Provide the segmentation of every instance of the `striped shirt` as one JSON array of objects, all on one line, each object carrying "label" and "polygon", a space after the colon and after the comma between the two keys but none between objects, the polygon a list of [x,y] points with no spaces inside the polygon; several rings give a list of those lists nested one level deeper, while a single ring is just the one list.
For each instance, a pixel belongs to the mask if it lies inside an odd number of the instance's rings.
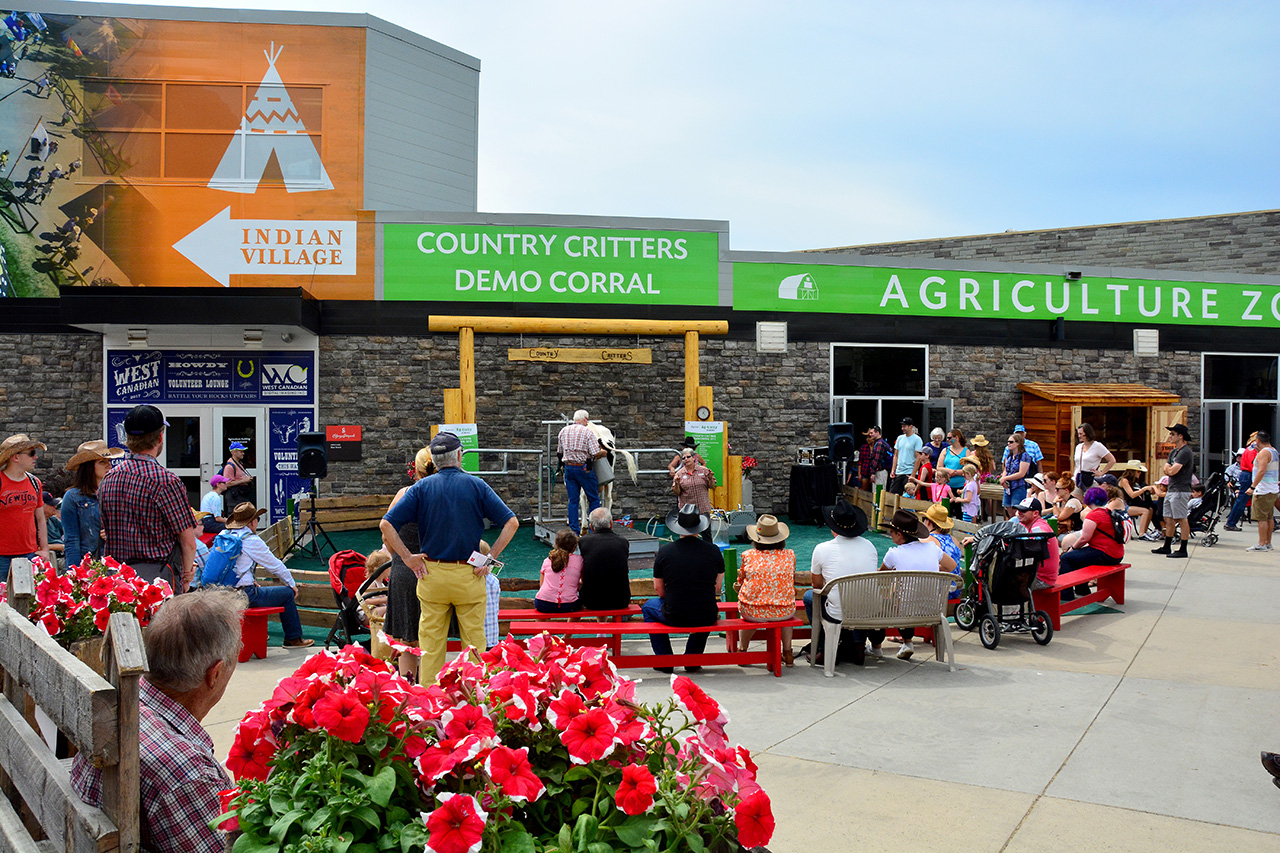
[{"label": "striped shirt", "polygon": [[557,450],[563,457],[566,464],[583,465],[592,460],[601,449],[599,441],[595,434],[589,427],[575,422],[564,427],[558,435]]},{"label": "striped shirt", "polygon": [[172,552],[182,532],[195,527],[192,511],[186,489],[181,480],[148,454],[129,454],[104,477],[99,487],[98,494],[103,529],[106,533],[106,553],[122,562],[164,562]]},{"label": "striped shirt", "polygon": [[[225,849],[225,835],[208,827],[208,822],[222,812],[218,793],[232,787],[225,771],[214,756],[212,738],[187,709],[153,686],[144,678],[139,681],[140,704],[139,725],[139,776],[141,811],[141,848],[154,853],[222,853]],[[71,776],[72,785],[82,801],[99,808],[103,800],[101,771],[93,767],[81,752],[74,760]]]}]

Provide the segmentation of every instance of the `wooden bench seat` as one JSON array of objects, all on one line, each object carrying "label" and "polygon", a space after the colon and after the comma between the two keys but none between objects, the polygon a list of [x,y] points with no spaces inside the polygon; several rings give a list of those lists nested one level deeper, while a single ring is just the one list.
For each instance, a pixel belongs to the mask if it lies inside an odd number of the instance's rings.
[{"label": "wooden bench seat", "polygon": [[[1102,565],[1090,566],[1066,573],[1060,574],[1054,586],[1032,592],[1035,607],[1049,613],[1055,632],[1061,629],[1061,615],[1110,598],[1118,604],[1125,604],[1125,571],[1131,564],[1121,563],[1114,565]],[[1097,590],[1087,595],[1079,595],[1072,601],[1062,602],[1061,597],[1062,591],[1092,581],[1097,581]]]},{"label": "wooden bench seat", "polygon": [[[780,631],[781,627],[797,627],[805,625],[802,619],[774,622],[752,622],[737,618],[727,618],[706,626],[671,626],[660,623],[629,621],[610,622],[554,621],[512,621],[509,631],[512,635],[529,636],[545,632],[558,636],[575,645],[598,645],[610,647],[611,659],[616,666],[624,668],[693,666],[764,663],[774,675],[780,677],[782,666]],[[680,634],[734,632],[751,629],[765,634],[765,650],[741,652],[733,651],[662,655],[621,653],[620,637],[656,634]],[[605,635],[586,638],[580,635]],[[619,651],[612,651],[616,645]]]}]

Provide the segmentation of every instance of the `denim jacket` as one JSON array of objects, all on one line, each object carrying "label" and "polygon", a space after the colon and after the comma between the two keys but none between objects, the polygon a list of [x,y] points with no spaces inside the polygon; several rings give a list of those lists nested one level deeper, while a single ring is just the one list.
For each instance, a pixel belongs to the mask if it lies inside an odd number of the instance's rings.
[{"label": "denim jacket", "polygon": [[65,548],[65,560],[68,568],[78,565],[86,553],[94,553],[101,554],[103,542],[100,537],[101,525],[100,505],[96,496],[83,495],[78,488],[73,487],[65,493],[61,506],[64,529],[63,543]]}]

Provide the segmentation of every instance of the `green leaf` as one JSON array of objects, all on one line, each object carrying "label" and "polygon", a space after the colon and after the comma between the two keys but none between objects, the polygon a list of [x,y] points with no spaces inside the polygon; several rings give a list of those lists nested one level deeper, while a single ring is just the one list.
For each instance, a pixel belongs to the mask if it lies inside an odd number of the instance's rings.
[{"label": "green leaf", "polygon": [[404,826],[400,834],[400,845],[401,853],[410,853],[415,850],[420,851],[424,849],[429,836],[424,823],[420,821],[413,821]]},{"label": "green leaf", "polygon": [[535,844],[533,836],[522,826],[514,824],[508,824],[508,828],[503,831],[499,837],[499,853],[535,853]]},{"label": "green leaf", "polygon": [[396,774],[394,768],[387,766],[372,777],[368,778],[366,785],[366,789],[371,800],[378,806],[386,807],[389,803],[396,786]]},{"label": "green leaf", "polygon": [[568,824],[563,824],[560,829],[557,836],[558,846],[561,851],[573,851],[572,831]]},{"label": "green leaf", "polygon": [[233,847],[233,853],[272,853],[281,849],[278,844],[258,839],[254,834],[245,832],[238,837]]},{"label": "green leaf", "polygon": [[700,836],[695,833],[691,833],[686,836],[686,843],[691,851],[694,853],[701,853],[705,849],[704,844]]},{"label": "green leaf", "polygon": [[368,806],[361,805],[351,810],[350,815],[363,822],[376,831],[381,827],[381,818],[375,810]]},{"label": "green leaf", "polygon": [[271,838],[275,840],[278,844],[283,844],[289,830],[295,822],[306,814],[306,810],[296,808],[284,814],[272,824],[269,833]]},{"label": "green leaf", "polygon": [[677,818],[683,820],[687,818],[689,813],[689,806],[686,802],[681,802],[676,805],[673,811]]},{"label": "green leaf", "polygon": [[659,819],[647,814],[630,816],[627,820],[613,828],[619,840],[629,847],[634,848],[639,846],[649,837],[655,833],[655,825],[661,823]]},{"label": "green leaf", "polygon": [[331,820],[332,816],[332,810],[327,806],[321,808],[307,818],[303,824],[304,828],[309,832],[313,832],[318,828]]},{"label": "green leaf", "polygon": [[355,838],[353,834],[347,833],[343,833],[336,838],[332,843],[332,848],[333,853],[347,853]]},{"label": "green leaf", "polygon": [[586,853],[614,853],[614,848],[609,844],[605,842],[593,842],[587,846]]},{"label": "green leaf", "polygon": [[569,782],[592,777],[589,769],[585,766],[574,766],[565,772],[563,778],[564,782]]},{"label": "green leaf", "polygon": [[[573,830],[574,848],[578,851],[585,851],[588,845],[597,838],[598,822],[593,815],[585,813],[579,815]],[[587,808],[590,809],[590,801],[587,801]]]},{"label": "green leaf", "polygon": [[355,844],[350,848],[349,853],[378,853],[377,849],[373,844],[366,842],[362,842]]},{"label": "green leaf", "polygon": [[277,790],[272,793],[269,798],[269,806],[272,812],[277,815],[285,815],[294,809],[296,805],[293,799],[282,791]]},{"label": "green leaf", "polygon": [[387,744],[388,738],[386,732],[378,732],[376,733],[366,733],[362,745],[368,749],[373,755],[379,755]]}]

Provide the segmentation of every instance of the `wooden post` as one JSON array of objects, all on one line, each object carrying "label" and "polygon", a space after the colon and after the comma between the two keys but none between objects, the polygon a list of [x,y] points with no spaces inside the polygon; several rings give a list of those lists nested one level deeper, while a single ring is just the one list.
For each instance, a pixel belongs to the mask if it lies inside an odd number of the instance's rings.
[{"label": "wooden post", "polygon": [[444,423],[450,424],[461,423],[466,423],[463,417],[462,398],[462,389],[449,388],[444,390]]},{"label": "wooden post", "polygon": [[117,613],[111,616],[104,638],[104,659],[107,679],[116,689],[119,712],[117,735],[118,763],[103,769],[103,810],[119,830],[119,850],[134,853],[139,849],[140,830],[139,753],[139,677],[146,671],[147,663],[141,630],[136,619],[131,614]]},{"label": "wooden post", "polygon": [[728,456],[725,471],[726,503],[726,509],[730,511],[736,510],[742,504],[742,456]]},{"label": "wooden post", "polygon": [[475,423],[476,415],[474,328],[470,327],[459,328],[459,379],[461,394],[461,423]]},{"label": "wooden post", "polygon": [[699,384],[699,333],[695,331],[686,331],[685,336],[685,421],[696,420],[697,399]]}]

